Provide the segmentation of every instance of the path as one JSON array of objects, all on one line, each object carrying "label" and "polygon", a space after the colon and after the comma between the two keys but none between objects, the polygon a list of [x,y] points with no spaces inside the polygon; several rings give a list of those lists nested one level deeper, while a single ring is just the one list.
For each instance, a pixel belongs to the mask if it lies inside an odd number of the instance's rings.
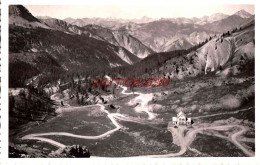
[{"label": "path", "polygon": [[211,117],[222,115],[229,114],[235,114],[240,112],[247,111],[253,109],[253,107],[249,107],[249,108],[239,110],[230,112],[225,112],[216,114],[201,116],[191,118],[193,119],[197,119]]},{"label": "path", "polygon": [[242,145],[237,141],[237,137],[245,133],[245,131],[246,133],[248,129],[246,127],[238,126],[242,129],[238,132],[234,133],[231,137],[232,142],[238,147],[248,156],[253,157],[254,155],[254,153],[249,151]]},{"label": "path", "polygon": [[86,139],[100,139],[105,137],[113,133],[118,130],[122,127],[115,119],[115,117],[125,117],[121,114],[119,114],[113,113],[115,114],[110,114],[105,108],[103,105],[99,104],[98,104],[94,106],[100,106],[101,110],[105,112],[108,116],[111,121],[115,126],[116,128],[112,129],[114,130],[107,131],[107,132],[97,136],[93,136],[77,135],[71,133],[63,132],[54,132],[44,133],[30,134],[23,137],[21,138],[24,140],[28,139],[33,140],[38,140],[46,142],[51,144],[60,148],[65,148],[66,146],[53,140],[45,138],[40,137],[43,136],[48,136],[52,135],[59,136],[65,136],[77,138]]},{"label": "path", "polygon": [[[147,113],[148,115],[148,120],[151,120],[155,118],[155,114],[149,111],[147,106],[148,106],[149,101],[151,101],[153,97],[153,94],[145,94],[138,92],[134,92],[134,94],[138,94],[140,96],[138,96],[132,100],[130,101],[133,102],[140,103],[140,106],[135,107],[135,109],[137,112],[141,112],[143,111]],[[123,89],[121,93],[125,95],[130,95],[133,93],[126,93],[127,87],[126,87],[122,85],[117,85]],[[108,76],[106,76],[104,77],[111,81],[111,78]],[[114,83],[113,81],[112,83]]]},{"label": "path", "polygon": [[[78,135],[70,133],[64,132],[54,132],[44,133],[30,134],[22,137],[23,140],[27,139],[28,140],[38,140],[46,142],[51,144],[60,148],[65,148],[66,146],[60,143],[53,140],[41,137],[42,136],[48,136],[52,135],[59,136],[65,136],[84,139],[99,139],[104,138],[117,131],[123,127],[115,120],[117,119],[125,121],[130,121],[144,123],[141,121],[130,118],[118,113],[110,113],[105,109],[104,105],[96,104],[97,105],[85,106],[88,107],[95,106],[99,106],[101,110],[105,112],[113,124],[114,124],[115,128],[100,135],[96,136],[90,136]],[[159,155],[142,155],[136,157],[174,157],[183,155],[187,150],[195,138],[195,135],[199,132],[203,130],[213,129],[218,130],[224,130],[229,129],[233,127],[238,127],[242,129],[231,136],[231,141],[244,152],[247,156],[254,156],[254,153],[250,152],[237,141],[237,137],[241,135],[247,131],[247,128],[242,126],[236,125],[222,125],[220,126],[212,126],[200,128],[196,128],[187,132],[185,136],[181,135],[176,136],[180,139],[179,140],[181,149],[178,153],[174,153]],[[154,114],[148,111],[147,104],[152,98],[153,94],[143,94],[138,92],[134,93],[140,95],[134,99],[141,100],[141,111],[145,111],[148,115],[150,120],[156,117]],[[210,115],[196,117],[195,119],[214,116],[219,115],[227,114],[228,112],[224,113]],[[123,89],[121,93],[126,95],[130,95],[132,93],[126,93],[127,87],[120,85],[119,86]],[[79,108],[85,108],[83,107],[74,107],[67,110],[73,110]],[[240,111],[246,111],[252,108],[247,108],[249,109],[238,110],[236,113]],[[234,113],[233,111],[229,114]],[[147,98],[148,95],[150,96]],[[174,129],[176,128],[171,128]]]}]

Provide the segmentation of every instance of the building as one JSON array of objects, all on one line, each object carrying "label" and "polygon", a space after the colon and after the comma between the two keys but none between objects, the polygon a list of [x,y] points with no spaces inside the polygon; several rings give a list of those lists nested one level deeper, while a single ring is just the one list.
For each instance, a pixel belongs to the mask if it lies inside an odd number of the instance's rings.
[{"label": "building", "polygon": [[178,120],[177,117],[172,117],[172,121],[174,125],[177,125]]},{"label": "building", "polygon": [[192,123],[192,122],[191,118],[187,118],[186,124],[189,125],[193,124]]},{"label": "building", "polygon": [[172,117],[173,126],[174,125],[191,125],[192,123],[192,122],[191,118],[187,118],[186,114],[181,111],[181,113],[180,111],[177,115],[177,117]]}]

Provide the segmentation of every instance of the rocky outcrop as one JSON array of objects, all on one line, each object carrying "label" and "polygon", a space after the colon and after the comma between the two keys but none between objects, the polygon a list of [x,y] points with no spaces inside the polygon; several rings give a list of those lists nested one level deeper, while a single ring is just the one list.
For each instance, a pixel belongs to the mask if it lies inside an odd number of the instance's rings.
[{"label": "rocky outcrop", "polygon": [[48,29],[49,27],[43,23],[38,19],[31,14],[24,6],[20,5],[10,5],[9,8],[9,24],[12,25],[20,26],[28,28],[37,27],[47,28]]},{"label": "rocky outcrop", "polygon": [[9,8],[9,16],[16,17],[20,17],[30,22],[40,22],[37,18],[32,15],[24,6],[20,5],[10,5]]}]

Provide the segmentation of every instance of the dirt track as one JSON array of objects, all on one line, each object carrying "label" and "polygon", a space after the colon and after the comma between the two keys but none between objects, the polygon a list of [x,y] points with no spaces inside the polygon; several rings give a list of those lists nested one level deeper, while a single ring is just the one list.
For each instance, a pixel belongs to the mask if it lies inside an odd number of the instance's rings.
[{"label": "dirt track", "polygon": [[[76,135],[71,133],[63,132],[53,132],[34,134],[30,134],[23,137],[21,138],[24,140],[38,140],[46,142],[51,144],[60,148],[65,148],[66,146],[60,143],[50,139],[44,138],[42,136],[56,135],[62,136],[66,136],[75,138],[88,139],[99,139],[104,138],[111,134],[112,134],[117,131],[122,127],[116,120],[116,119],[120,120],[125,121],[137,122],[145,124],[145,121],[134,119],[118,113],[110,113],[106,110],[105,109],[104,105],[98,104],[96,105],[91,105],[92,107],[97,106],[99,106],[101,110],[105,112],[113,124],[114,124],[115,128],[100,135],[96,136],[90,136]],[[238,136],[243,134],[244,133],[249,129],[245,127],[238,125],[222,125],[220,126],[210,126],[201,128],[195,128],[187,132],[186,136],[182,135],[176,135],[179,139],[181,149],[179,152],[175,153],[166,154],[160,155],[147,155],[137,156],[140,157],[174,157],[183,155],[187,150],[195,138],[196,134],[202,131],[203,130],[207,130],[211,129],[216,130],[225,130],[229,129],[233,127],[239,127],[241,130],[231,135],[231,141],[239,148],[248,156],[254,156],[254,153],[249,151],[238,142],[237,139]],[[152,114],[149,114],[149,111],[145,107],[149,101],[148,100],[153,98],[146,98],[143,96],[144,94],[136,92],[135,94],[139,94],[138,99],[142,101],[141,107],[143,111],[147,112],[149,116],[148,121],[156,117]],[[124,90],[120,93],[127,95],[132,94],[130,93],[126,93],[127,88],[122,86],[119,86]],[[220,114],[213,114],[215,115],[200,116],[195,118],[201,118],[205,117],[210,116],[220,115]],[[76,107],[72,108],[68,108],[71,110],[79,108],[85,108],[83,107]],[[172,129],[176,129],[175,128],[171,128],[172,133],[177,133]],[[250,109],[237,110],[240,111],[245,111],[251,109],[249,108]],[[227,114],[229,113],[221,113],[221,115]],[[230,112],[231,114],[236,112]],[[89,107],[91,106],[86,106]]]}]

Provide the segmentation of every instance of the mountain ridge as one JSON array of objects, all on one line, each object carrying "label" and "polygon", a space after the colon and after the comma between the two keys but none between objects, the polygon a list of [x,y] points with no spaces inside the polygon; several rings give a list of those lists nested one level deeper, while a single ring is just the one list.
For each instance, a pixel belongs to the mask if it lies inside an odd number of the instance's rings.
[{"label": "mountain ridge", "polygon": [[[111,42],[111,40],[106,38],[104,38],[103,34],[105,33],[101,32],[106,29],[102,27],[98,29],[100,32],[94,31],[91,29],[80,27],[70,24],[65,21],[54,18],[47,17],[43,17],[43,19],[39,19],[33,16],[25,7],[21,6],[10,6],[10,20],[12,20],[11,25],[12,23],[18,26],[21,26],[29,28],[36,27],[40,27],[48,29],[52,29],[64,32],[65,33],[75,34],[80,35],[86,35],[95,39],[103,41],[106,41],[117,46],[121,47],[121,46],[125,49],[129,49],[128,51],[135,54],[137,58],[133,58],[136,60],[132,61],[127,60],[127,63],[131,63],[132,64],[136,62],[138,58],[143,58],[152,53],[153,53],[153,51],[147,47],[134,37],[130,36],[131,40],[132,43],[127,43],[131,45],[132,46],[126,46],[126,43],[119,44],[118,41]],[[25,16],[24,15],[30,18],[30,22],[23,20],[25,19],[21,16]],[[110,29],[107,29],[108,33],[113,34]],[[115,36],[111,37],[115,40]],[[120,59],[123,55],[119,55]],[[128,57],[128,59],[134,59],[129,57]],[[37,21],[37,24],[33,23]],[[127,38],[127,35],[123,36]],[[22,13],[25,12],[25,14]],[[16,23],[19,22],[18,24]]]}]

